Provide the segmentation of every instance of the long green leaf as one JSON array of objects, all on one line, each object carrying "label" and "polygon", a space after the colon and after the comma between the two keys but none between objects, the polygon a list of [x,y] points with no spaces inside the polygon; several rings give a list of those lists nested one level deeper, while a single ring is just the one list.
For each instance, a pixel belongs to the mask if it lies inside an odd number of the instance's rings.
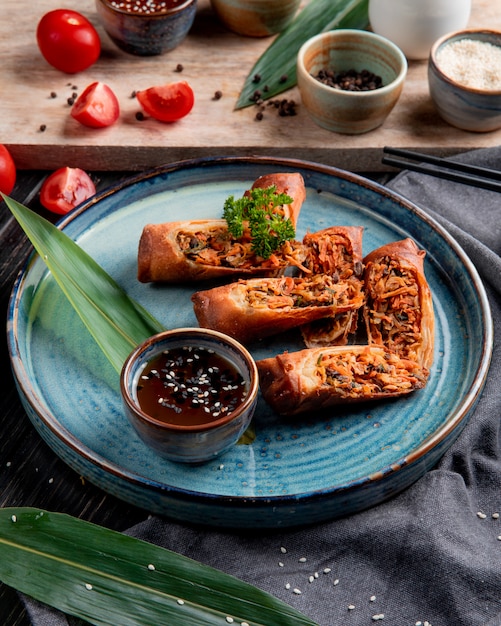
[{"label": "long green leaf", "polygon": [[163,330],[163,326],[142,307],[128,296],[125,292],[93,259],[68,236],[51,223],[18,202],[2,194],[2,196],[10,210],[21,226],[79,316],[116,371],[120,371],[127,356],[137,345],[150,336]]},{"label": "long green leaf", "polygon": [[[258,89],[264,101],[296,85],[296,59],[300,48],[306,40],[319,33],[340,28],[364,29],[369,25],[368,10],[368,0],[311,0],[292,22],[270,45],[258,60],[247,77],[236,105],[237,110],[252,105],[255,101],[254,94]],[[254,77],[259,77],[258,83]]]},{"label": "long green leaf", "polygon": [[227,624],[227,617],[232,618],[237,625],[246,622],[255,626],[315,626],[314,622],[273,596],[222,572],[160,547],[101,527],[64,514],[48,512],[32,508],[5,508],[0,511],[0,579],[6,584],[44,603],[94,624],[130,626],[173,624],[177,626],[203,626]]}]

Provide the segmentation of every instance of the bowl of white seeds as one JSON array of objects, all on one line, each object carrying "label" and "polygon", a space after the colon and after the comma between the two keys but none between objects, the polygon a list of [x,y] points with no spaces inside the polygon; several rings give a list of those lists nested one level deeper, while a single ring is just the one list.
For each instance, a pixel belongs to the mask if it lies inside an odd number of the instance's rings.
[{"label": "bowl of white seeds", "polygon": [[449,124],[463,130],[477,132],[488,132],[501,128],[501,31],[486,30],[464,30],[448,34],[436,41],[431,50],[428,65],[428,79],[430,95],[441,117]]}]

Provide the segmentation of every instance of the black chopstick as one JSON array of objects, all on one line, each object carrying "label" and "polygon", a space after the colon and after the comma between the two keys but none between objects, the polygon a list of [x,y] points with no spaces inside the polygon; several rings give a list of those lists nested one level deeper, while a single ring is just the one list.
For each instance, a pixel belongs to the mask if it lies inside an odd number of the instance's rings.
[{"label": "black chopstick", "polygon": [[[383,153],[403,157],[408,160],[383,157],[382,163],[403,169],[414,171],[436,177],[480,188],[496,191],[501,191],[501,171],[460,163],[455,161],[402,149],[383,147]],[[414,163],[412,159],[420,162]]]}]

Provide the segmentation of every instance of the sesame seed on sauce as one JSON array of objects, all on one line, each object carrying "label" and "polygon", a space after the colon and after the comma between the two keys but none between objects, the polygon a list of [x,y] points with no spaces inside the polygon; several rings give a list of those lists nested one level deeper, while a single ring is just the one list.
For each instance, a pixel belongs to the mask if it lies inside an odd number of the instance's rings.
[{"label": "sesame seed on sauce", "polygon": [[153,0],[129,0],[125,1],[115,0],[108,0],[108,4],[112,7],[119,10],[135,14],[153,15],[152,14],[164,13],[182,4],[186,0],[167,0],[163,1]]}]

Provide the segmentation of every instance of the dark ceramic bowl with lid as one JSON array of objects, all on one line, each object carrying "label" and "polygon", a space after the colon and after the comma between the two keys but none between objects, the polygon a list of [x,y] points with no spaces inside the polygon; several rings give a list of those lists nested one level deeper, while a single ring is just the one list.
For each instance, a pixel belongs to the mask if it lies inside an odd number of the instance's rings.
[{"label": "dark ceramic bowl with lid", "polygon": [[131,353],[125,363],[121,375],[121,393],[127,417],[143,441],[158,454],[171,461],[185,463],[202,463],[215,458],[236,444],[250,424],[256,406],[259,388],[257,367],[254,360],[245,347],[230,337],[216,331],[194,327],[165,331],[146,340]]},{"label": "dark ceramic bowl with lid", "polygon": [[195,18],[198,0],[96,0],[96,9],[98,17],[105,31],[116,46],[127,53],[139,56],[150,56],[163,54],[176,48],[183,42],[192,26]]},{"label": "dark ceramic bowl with lid", "polygon": [[428,65],[428,79],[430,95],[440,116],[449,124],[464,131],[489,132],[501,128],[501,31],[482,29],[476,30],[470,29],[450,33],[436,41],[431,50]]}]

